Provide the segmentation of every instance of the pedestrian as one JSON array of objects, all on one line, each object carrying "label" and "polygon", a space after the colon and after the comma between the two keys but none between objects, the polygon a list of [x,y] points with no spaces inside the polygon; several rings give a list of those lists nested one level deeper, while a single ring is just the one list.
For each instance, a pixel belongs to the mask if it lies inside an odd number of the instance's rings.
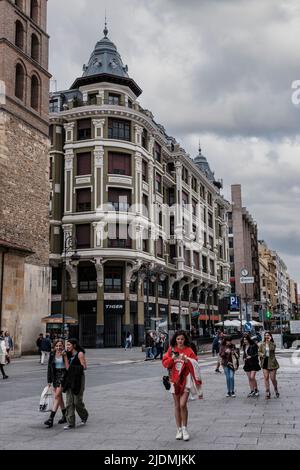
[{"label": "pedestrian", "polygon": [[215,372],[220,374],[222,373],[220,369],[221,363],[221,359],[219,354],[221,345],[224,337],[224,333],[222,331],[218,331],[218,348],[215,349],[218,349],[218,358],[216,367]]},{"label": "pedestrian", "polygon": [[163,357],[164,347],[165,338],[163,334],[161,333],[159,333],[156,344],[156,354],[154,357],[154,359],[157,359],[159,355],[161,361]]},{"label": "pedestrian", "polygon": [[235,346],[232,342],[232,337],[224,337],[222,344],[220,348],[220,355],[222,364],[226,378],[227,386],[227,397],[231,397],[235,398],[236,396],[234,388],[234,378],[235,372],[238,367],[238,353]]},{"label": "pedestrian", "polygon": [[87,368],[85,356],[85,350],[80,345],[77,339],[69,339],[67,342],[67,355],[68,359],[67,366],[67,372],[63,391],[66,392],[66,415],[67,423],[64,429],[67,430],[75,427],[75,410],[76,410],[81,420],[80,425],[85,425],[89,415],[87,410],[83,401],[83,397],[85,386],[85,377],[84,372]]},{"label": "pedestrian", "polygon": [[42,355],[41,350],[41,346],[43,338],[43,334],[41,332],[38,337],[36,341],[36,345],[38,349],[39,357],[39,361],[41,364],[41,359]]},{"label": "pedestrian", "polygon": [[279,365],[275,355],[276,345],[273,338],[272,334],[267,330],[264,334],[264,338],[262,343],[260,343],[258,352],[262,369],[263,369],[265,388],[266,393],[265,396],[266,399],[270,399],[271,397],[269,380],[270,378],[274,388],[276,398],[279,398],[280,394],[279,395],[276,376]]},{"label": "pedestrian", "polygon": [[2,375],[3,379],[8,379],[8,377],[5,372],[4,369],[4,367],[6,363],[6,347],[5,343],[4,332],[2,331],[0,331],[0,368]]},{"label": "pedestrian", "polygon": [[145,342],[145,348],[146,356],[145,361],[154,359],[154,356],[152,352],[152,349],[154,342],[153,338],[149,332],[146,333]]},{"label": "pedestrian", "polygon": [[185,331],[177,331],[172,338],[170,344],[168,351],[164,354],[162,363],[165,368],[169,369],[169,373],[171,386],[170,391],[173,395],[174,403],[174,411],[177,428],[176,439],[181,440],[188,441],[190,437],[187,429],[188,419],[188,411],[187,404],[190,392],[196,392],[200,396],[201,380],[199,370],[199,365],[197,361],[197,356],[190,347],[190,340]]},{"label": "pedestrian", "polygon": [[126,336],[125,343],[125,352],[128,348],[131,349],[132,349],[132,336],[130,332],[128,331]]},{"label": "pedestrian", "polygon": [[44,338],[42,338],[41,345],[41,363],[43,366],[45,358],[50,354],[52,348],[52,344],[50,338],[50,334],[48,333],[46,333],[46,337]]},{"label": "pedestrian", "polygon": [[64,346],[64,340],[56,339],[53,345],[53,350],[50,354],[48,364],[48,374],[47,372],[48,385],[50,388],[53,384],[54,394],[54,400],[53,407],[50,416],[50,418],[43,423],[50,428],[53,426],[54,418],[57,411],[60,406],[62,413],[62,418],[57,422],[60,424],[66,423],[66,410],[62,394],[63,392],[63,388],[68,362],[67,355]]},{"label": "pedestrian", "polygon": [[255,341],[251,338],[249,334],[244,336],[241,342],[241,349],[243,352],[244,366],[243,368],[246,373],[247,374],[250,388],[250,392],[247,397],[258,397],[259,395],[256,378],[256,374],[261,368],[259,364],[258,353],[258,347]]},{"label": "pedestrian", "polygon": [[13,349],[13,341],[8,331],[6,331],[4,335],[6,349],[7,355],[6,357],[8,365],[10,362],[10,353]]}]

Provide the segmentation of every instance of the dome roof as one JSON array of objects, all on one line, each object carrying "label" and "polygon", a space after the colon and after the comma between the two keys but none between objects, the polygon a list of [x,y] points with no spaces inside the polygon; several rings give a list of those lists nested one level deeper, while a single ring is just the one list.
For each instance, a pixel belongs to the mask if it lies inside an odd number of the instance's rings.
[{"label": "dome roof", "polygon": [[122,59],[116,48],[115,44],[107,37],[108,33],[108,30],[105,24],[104,37],[99,41],[97,43],[93,51],[89,60],[88,65],[83,65],[83,77],[102,74],[107,74],[114,75],[120,77],[129,78],[128,73],[128,67],[123,65]]},{"label": "dome roof", "polygon": [[215,179],[214,174],[211,170],[208,162],[206,158],[202,153],[201,147],[199,145],[199,152],[198,156],[194,159],[194,162],[198,167],[206,176],[211,182],[215,182]]}]

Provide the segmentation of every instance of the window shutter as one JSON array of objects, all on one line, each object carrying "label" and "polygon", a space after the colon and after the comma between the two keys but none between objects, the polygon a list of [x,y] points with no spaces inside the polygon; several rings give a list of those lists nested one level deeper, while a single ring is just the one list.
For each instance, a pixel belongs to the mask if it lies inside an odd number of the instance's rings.
[{"label": "window shutter", "polygon": [[91,174],[91,153],[80,153],[82,154],[77,154],[77,176],[86,175]]}]

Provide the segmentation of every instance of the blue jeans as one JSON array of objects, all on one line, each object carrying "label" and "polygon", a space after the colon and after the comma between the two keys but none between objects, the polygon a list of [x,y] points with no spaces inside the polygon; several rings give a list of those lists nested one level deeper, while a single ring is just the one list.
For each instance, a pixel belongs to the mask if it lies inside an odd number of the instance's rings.
[{"label": "blue jeans", "polygon": [[224,372],[226,377],[227,387],[228,393],[230,393],[234,392],[234,373],[235,373],[234,369],[232,369],[228,367],[224,367]]},{"label": "blue jeans", "polygon": [[152,352],[152,347],[146,347],[145,349],[146,355],[146,359],[154,359],[154,356]]}]

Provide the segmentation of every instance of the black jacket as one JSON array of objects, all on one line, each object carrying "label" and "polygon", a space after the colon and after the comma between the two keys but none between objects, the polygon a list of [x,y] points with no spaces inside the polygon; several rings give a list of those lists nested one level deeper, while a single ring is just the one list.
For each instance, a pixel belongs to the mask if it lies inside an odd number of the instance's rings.
[{"label": "black jacket", "polygon": [[48,366],[47,377],[48,383],[50,383],[52,384],[54,380],[55,368],[55,353],[53,352],[51,352],[49,357]]},{"label": "black jacket", "polygon": [[71,364],[68,370],[64,381],[64,386],[63,390],[64,394],[67,390],[71,389],[71,390],[74,395],[78,395],[80,391],[82,378],[84,373],[84,369],[82,365],[75,365]]},{"label": "black jacket", "polygon": [[50,352],[51,350],[51,340],[47,337],[45,338],[43,338],[41,342],[41,346],[40,347],[41,351]]}]

